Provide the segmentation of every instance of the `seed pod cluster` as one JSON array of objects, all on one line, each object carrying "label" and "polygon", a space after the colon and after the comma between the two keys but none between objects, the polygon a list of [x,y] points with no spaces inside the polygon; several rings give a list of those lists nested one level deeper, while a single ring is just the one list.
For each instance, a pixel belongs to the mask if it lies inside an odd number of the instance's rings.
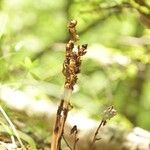
[{"label": "seed pod cluster", "polygon": [[63,71],[62,71],[65,77],[65,88],[72,89],[73,91],[73,88],[77,81],[77,75],[80,71],[81,60],[81,56],[85,55],[86,54],[87,44],[81,45],[83,46],[78,45],[77,50],[78,48],[77,52],[75,51],[74,50],[75,42],[78,40],[79,36],[77,35],[76,28],[75,28],[77,24],[77,21],[73,20],[72,19],[69,23],[68,28],[70,35],[71,36],[69,41],[66,45],[66,54],[65,59],[63,65]]}]

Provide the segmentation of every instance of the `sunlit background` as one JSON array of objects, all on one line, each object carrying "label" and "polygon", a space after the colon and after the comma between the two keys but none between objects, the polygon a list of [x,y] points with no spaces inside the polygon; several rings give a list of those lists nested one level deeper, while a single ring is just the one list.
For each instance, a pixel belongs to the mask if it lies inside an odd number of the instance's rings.
[{"label": "sunlit background", "polygon": [[[150,113],[150,38],[150,0],[141,1],[135,0],[63,0],[56,1],[52,0],[0,0],[0,76],[1,104],[11,117],[13,106],[13,111],[18,110],[25,111],[27,107],[31,107],[27,114],[31,114],[36,112],[50,109],[54,114],[56,111],[55,107],[50,108],[46,107],[48,102],[57,107],[63,90],[64,80],[62,73],[62,68],[65,52],[65,44],[69,38],[69,34],[67,30],[67,24],[70,19],[75,19],[79,22],[77,28],[80,39],[77,44],[88,43],[88,53],[83,59],[81,68],[81,72],[78,78],[78,82],[72,95],[71,102],[74,107],[72,111],[77,112],[96,120],[100,120],[101,114],[105,107],[113,104],[118,113],[116,117],[112,120],[112,123],[121,124],[128,128],[138,126],[150,131],[150,121],[149,117]],[[31,129],[27,129],[30,131],[38,130],[42,137],[42,128],[49,126],[41,123]],[[23,116],[28,120],[30,125],[33,124],[28,115]],[[31,98],[37,101],[37,105],[33,107]],[[22,97],[20,98],[16,91],[21,92]],[[48,132],[45,136],[49,136]]]}]

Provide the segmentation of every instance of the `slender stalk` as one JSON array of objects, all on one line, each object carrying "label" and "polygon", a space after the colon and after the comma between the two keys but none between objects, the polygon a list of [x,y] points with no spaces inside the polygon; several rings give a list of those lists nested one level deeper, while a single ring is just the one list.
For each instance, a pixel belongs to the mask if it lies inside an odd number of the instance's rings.
[{"label": "slender stalk", "polygon": [[27,150],[26,149],[21,140],[17,131],[15,127],[5,112],[1,106],[0,107],[0,111],[3,115],[9,124],[11,128],[19,142],[23,150]]},{"label": "slender stalk", "polygon": [[69,144],[64,135],[63,134],[63,138],[66,144],[70,150],[72,150],[71,146]]},{"label": "slender stalk", "polygon": [[102,120],[99,125],[98,128],[97,128],[92,141],[92,147],[96,141],[97,140],[99,140],[97,137],[98,134],[100,129],[102,126],[104,122],[104,120]]}]

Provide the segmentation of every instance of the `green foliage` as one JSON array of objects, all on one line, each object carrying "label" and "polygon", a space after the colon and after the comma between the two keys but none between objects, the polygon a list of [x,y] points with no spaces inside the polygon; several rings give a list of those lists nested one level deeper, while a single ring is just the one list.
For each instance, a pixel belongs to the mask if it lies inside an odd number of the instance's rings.
[{"label": "green foliage", "polygon": [[62,0],[58,1],[40,0],[33,1],[27,0],[10,0],[4,1],[0,0],[0,83],[10,85],[21,89],[25,89],[35,81],[40,87],[35,85],[35,88],[40,88],[43,95],[48,95],[50,100],[54,101],[59,96],[58,87],[62,87],[64,80],[61,71],[64,57],[65,43],[68,38],[68,33],[66,30],[68,19],[73,18],[78,20],[78,29],[81,43],[88,43],[89,47],[87,58],[83,60],[83,64],[79,78],[78,84],[71,102],[75,105],[74,109],[78,109],[97,119],[104,108],[103,107],[113,102],[124,123],[129,121],[124,121],[124,117],[136,126],[140,126],[150,130],[149,112],[150,100],[150,80],[148,75],[150,71],[150,32],[148,19],[149,15],[149,1],[146,1],[141,4],[134,0],[131,1],[127,0],[90,0],[86,1],[72,0],[68,1]]}]

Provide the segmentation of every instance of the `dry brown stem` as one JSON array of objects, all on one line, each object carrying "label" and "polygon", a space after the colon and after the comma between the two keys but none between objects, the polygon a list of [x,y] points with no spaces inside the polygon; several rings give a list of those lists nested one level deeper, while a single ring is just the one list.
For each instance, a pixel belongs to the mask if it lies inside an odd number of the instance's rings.
[{"label": "dry brown stem", "polygon": [[82,45],[81,48],[78,44],[78,50],[76,53],[74,50],[74,46],[79,37],[77,34],[76,29],[77,21],[73,20],[69,21],[68,30],[70,34],[70,39],[68,43],[66,45],[66,53],[62,71],[65,77],[64,92],[63,98],[62,98],[59,106],[57,111],[55,124],[53,132],[52,140],[51,145],[51,150],[60,150],[61,148],[61,140],[63,135],[65,123],[67,118],[68,113],[70,104],[70,96],[72,92],[73,88],[77,81],[77,75],[80,71],[81,60],[81,56],[82,56],[86,53],[87,45],[87,44]]}]

